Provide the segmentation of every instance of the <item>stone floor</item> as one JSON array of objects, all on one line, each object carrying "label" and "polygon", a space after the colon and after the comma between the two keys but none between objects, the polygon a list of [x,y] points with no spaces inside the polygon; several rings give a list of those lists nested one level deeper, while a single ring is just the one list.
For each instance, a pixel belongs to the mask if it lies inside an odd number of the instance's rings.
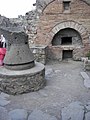
[{"label": "stone floor", "polygon": [[83,77],[82,79],[81,72],[85,71],[83,69],[83,62],[78,62],[70,60],[66,60],[64,61],[59,63],[51,62],[46,65],[46,74],[45,76],[47,83],[44,89],[39,90],[39,91],[21,95],[15,96],[5,94],[1,92],[0,95],[0,120],[90,120],[90,89],[86,87],[85,88]]}]

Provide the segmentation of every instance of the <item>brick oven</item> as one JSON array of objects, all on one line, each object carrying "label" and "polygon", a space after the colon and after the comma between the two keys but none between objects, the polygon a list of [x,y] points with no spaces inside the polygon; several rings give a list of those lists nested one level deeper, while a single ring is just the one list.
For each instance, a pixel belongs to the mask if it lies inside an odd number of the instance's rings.
[{"label": "brick oven", "polygon": [[45,49],[47,54],[46,53],[46,58],[54,60],[58,60],[60,61],[66,58],[71,58],[75,60],[81,60],[81,57],[86,55],[87,52],[90,51],[90,1],[88,0],[37,0],[36,2],[36,6],[38,17],[37,34],[37,36],[35,40],[35,45],[39,46],[43,46],[44,45],[48,47]]}]

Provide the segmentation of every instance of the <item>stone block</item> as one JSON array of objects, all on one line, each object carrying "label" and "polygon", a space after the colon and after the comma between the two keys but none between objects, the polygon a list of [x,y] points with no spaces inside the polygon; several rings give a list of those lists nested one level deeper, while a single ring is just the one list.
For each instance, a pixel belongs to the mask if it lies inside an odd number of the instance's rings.
[{"label": "stone block", "polygon": [[81,72],[81,76],[85,79],[83,80],[87,79],[85,80],[90,79],[86,72]]},{"label": "stone block", "polygon": [[26,110],[22,109],[17,109],[13,110],[9,112],[9,116],[11,119],[12,120],[27,120],[28,114]]},{"label": "stone block", "polygon": [[84,116],[84,105],[83,107],[82,103],[78,102],[74,102],[72,103],[66,107],[62,109],[62,120],[70,120],[68,119],[73,120],[83,120]]},{"label": "stone block", "polygon": [[56,117],[50,115],[42,112],[43,111],[38,110],[34,110],[29,116],[28,120],[57,120]]}]

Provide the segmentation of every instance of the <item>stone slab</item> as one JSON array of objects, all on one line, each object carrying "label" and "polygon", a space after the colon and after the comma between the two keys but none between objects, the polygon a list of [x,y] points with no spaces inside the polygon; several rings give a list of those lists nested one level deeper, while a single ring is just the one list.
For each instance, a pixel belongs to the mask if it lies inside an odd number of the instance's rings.
[{"label": "stone slab", "polygon": [[4,107],[0,107],[0,120],[11,120],[6,109]]},{"label": "stone slab", "polygon": [[4,107],[5,106],[9,104],[11,102],[9,101],[4,99],[6,98],[1,98],[0,96],[0,106]]},{"label": "stone slab", "polygon": [[85,79],[84,81],[84,85],[86,88],[90,88],[90,79]]},{"label": "stone slab", "polygon": [[56,117],[50,115],[42,112],[43,111],[38,110],[34,110],[29,116],[28,120],[57,120]]},{"label": "stone slab", "polygon": [[42,71],[40,70],[44,69],[44,65],[40,63],[36,62],[35,63],[35,67],[31,68],[32,69],[22,70],[11,70],[7,69],[2,66],[0,68],[0,77],[3,76],[7,77],[10,76],[15,77],[15,76],[28,75],[28,74],[32,75],[38,72],[38,71]]},{"label": "stone slab", "polygon": [[74,102],[72,103],[66,107],[62,109],[62,120],[83,120],[84,116],[84,106],[82,106],[82,103],[78,102]]},{"label": "stone slab", "polygon": [[9,116],[11,119],[12,120],[27,120],[28,114],[26,110],[22,109],[17,109],[13,110],[9,112]]},{"label": "stone slab", "polygon": [[85,79],[90,79],[86,72],[80,72],[82,77]]},{"label": "stone slab", "polygon": [[2,96],[4,98],[9,98],[11,96],[5,93],[1,92],[0,96]]}]

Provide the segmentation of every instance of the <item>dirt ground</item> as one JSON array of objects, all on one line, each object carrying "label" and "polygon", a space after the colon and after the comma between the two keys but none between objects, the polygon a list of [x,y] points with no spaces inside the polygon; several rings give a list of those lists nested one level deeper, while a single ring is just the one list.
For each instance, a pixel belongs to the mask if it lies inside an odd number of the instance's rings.
[{"label": "dirt ground", "polygon": [[84,104],[88,104],[86,103],[90,102],[90,89],[85,88],[83,83],[83,79],[81,75],[80,74],[83,70],[83,62],[74,61],[70,60],[65,60],[65,61],[58,63],[52,62],[48,63],[45,67],[46,69],[46,73],[45,77],[46,81],[46,86],[42,89],[36,92],[33,92],[21,95],[15,96],[10,95],[9,99],[11,102],[6,107],[8,111],[15,109],[22,108],[27,110],[30,112],[35,109],[38,109],[48,113],[57,117],[58,119],[60,116],[60,112],[62,108],[66,106],[72,102],[79,101],[83,103]]}]

